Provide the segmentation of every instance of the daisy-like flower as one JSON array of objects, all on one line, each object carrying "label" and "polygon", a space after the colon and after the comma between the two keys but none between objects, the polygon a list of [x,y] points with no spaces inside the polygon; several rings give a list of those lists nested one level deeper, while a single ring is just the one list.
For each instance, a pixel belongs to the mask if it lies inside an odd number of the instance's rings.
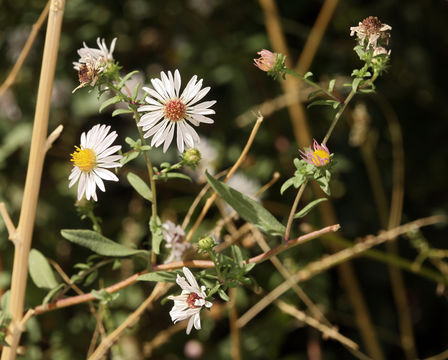
[{"label": "daisy-like flower", "polygon": [[176,323],[183,320],[189,319],[186,331],[189,335],[193,326],[198,330],[201,329],[200,312],[203,306],[209,308],[213,305],[212,302],[205,300],[206,296],[205,292],[206,286],[199,286],[195,278],[189,269],[183,266],[184,277],[177,275],[176,283],[183,289],[181,295],[175,296],[170,296],[167,298],[174,301],[174,305],[172,309],[169,313],[173,322]]},{"label": "daisy-like flower", "polygon": [[[376,17],[371,16],[361,21],[358,26],[349,28],[351,31],[350,36],[356,35],[359,40],[359,43],[369,49],[370,45],[375,51],[378,46],[377,44],[378,40],[383,39],[387,45],[390,35],[388,31],[392,30],[392,27],[386,24],[382,24],[380,20]],[[367,38],[367,44],[364,43]]]},{"label": "daisy-like flower", "polygon": [[193,76],[186,86],[181,95],[179,95],[181,84],[181,79],[179,71],[175,69],[174,78],[170,71],[166,74],[161,71],[161,79],[150,79],[154,89],[143,87],[143,90],[147,92],[149,96],[144,99],[148,103],[138,108],[138,112],[145,112],[138,124],[145,131],[144,138],[152,137],[151,146],[159,147],[164,142],[163,149],[165,153],[172,141],[176,130],[177,149],[182,153],[185,147],[189,148],[194,147],[198,144],[200,140],[198,135],[194,129],[189,123],[197,127],[201,123],[212,123],[215,121],[205,115],[215,114],[215,111],[209,108],[217,102],[215,100],[198,103],[209,91],[210,87],[202,88],[202,79],[197,82],[197,75]]},{"label": "daisy-like flower", "polygon": [[123,166],[119,162],[122,156],[114,153],[121,149],[120,145],[111,146],[118,136],[115,130],[109,134],[110,126],[102,125],[97,124],[86,133],[81,133],[80,147],[75,146],[75,150],[71,155],[71,160],[74,166],[69,177],[69,188],[72,187],[79,179],[77,199],[81,200],[84,194],[88,200],[91,198],[97,202],[96,187],[98,186],[101,191],[105,191],[103,180],[118,181],[118,176],[106,168],[115,168]]},{"label": "daisy-like flower", "polygon": [[299,150],[301,154],[302,159],[308,163],[317,167],[323,166],[327,165],[330,161],[330,153],[328,149],[325,144],[319,144],[314,138],[313,145],[314,150],[310,147],[303,150],[305,151]]},{"label": "daisy-like flower", "polygon": [[185,233],[180,225],[176,225],[172,222],[168,220],[169,221],[164,222],[162,226],[163,237],[166,242],[165,248],[171,248],[171,253],[169,257],[165,261],[165,263],[182,260],[184,253],[191,247],[190,243],[184,241]]}]

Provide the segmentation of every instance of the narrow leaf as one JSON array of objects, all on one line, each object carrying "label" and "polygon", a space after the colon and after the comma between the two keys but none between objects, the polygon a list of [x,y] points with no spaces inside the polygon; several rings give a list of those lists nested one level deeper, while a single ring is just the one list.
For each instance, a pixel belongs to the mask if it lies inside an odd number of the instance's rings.
[{"label": "narrow leaf", "polygon": [[133,173],[129,172],[127,175],[127,179],[128,181],[131,185],[137,192],[140,195],[144,198],[149,201],[152,201],[152,193],[149,187],[144,180],[143,180],[137,175]]},{"label": "narrow leaf", "polygon": [[294,177],[291,178],[285,181],[280,190],[281,195],[283,195],[284,191],[286,191],[289,187],[293,185],[294,181]]},{"label": "narrow leaf", "polygon": [[306,79],[309,77],[313,76],[313,73],[312,72],[308,72],[303,76],[305,80]]},{"label": "narrow leaf", "polygon": [[323,91],[321,89],[317,89],[319,90],[316,90],[310,93],[307,97],[307,99],[311,99],[312,98],[319,93]]},{"label": "narrow leaf", "polygon": [[224,200],[245,220],[251,223],[257,227],[262,231],[269,234],[282,236],[285,232],[285,228],[272,214],[256,201],[223,183],[215,179],[206,172],[206,176],[208,181],[212,187],[221,197]]},{"label": "narrow leaf", "polygon": [[315,101],[314,101],[309,104],[308,104],[307,108],[309,108],[313,106],[319,105],[328,106],[334,106],[334,104],[338,104],[339,106],[339,102],[332,100],[317,100]]},{"label": "narrow leaf", "polygon": [[175,272],[161,271],[156,271],[158,272],[153,272],[144,274],[139,276],[136,281],[141,281],[160,282],[174,282],[176,281],[177,273]]},{"label": "narrow leaf", "polygon": [[30,275],[35,285],[40,288],[52,289],[58,285],[58,283],[56,279],[49,263],[45,257],[42,253],[35,249],[31,249],[28,262]]},{"label": "narrow leaf", "polygon": [[297,218],[301,218],[308,214],[310,211],[320,203],[329,199],[325,198],[321,198],[313,201],[308,204],[302,209],[297,213],[294,216],[295,220]]},{"label": "narrow leaf", "polygon": [[88,230],[65,229],[61,231],[61,235],[66,239],[74,243],[87,248],[100,255],[115,257],[125,257],[140,254],[148,254],[148,251],[142,250],[132,249],[117,243],[109,239],[94,231]]},{"label": "narrow leaf", "polygon": [[154,175],[154,180],[166,180],[174,178],[178,178],[187,180],[191,182],[192,180],[189,176],[181,173],[173,172],[167,172],[169,173],[165,173],[158,175]]},{"label": "narrow leaf", "polygon": [[122,86],[123,87],[127,80],[128,80],[135,74],[139,72],[140,71],[136,70],[134,71],[133,71],[124,76],[118,85],[118,87],[120,90]]},{"label": "narrow leaf", "polygon": [[99,113],[100,113],[106,108],[111,105],[115,104],[121,101],[121,98],[119,96],[115,96],[111,98],[110,98],[102,103],[99,109]]},{"label": "narrow leaf", "polygon": [[132,111],[128,109],[123,108],[121,109],[117,109],[113,111],[112,116],[113,117],[118,116],[116,115],[127,114],[132,114]]},{"label": "narrow leaf", "polygon": [[333,79],[329,82],[328,91],[329,92],[333,92],[336,80],[334,79]]},{"label": "narrow leaf", "polygon": [[160,246],[163,239],[162,223],[159,217],[154,218],[152,215],[149,226],[152,236],[152,250],[157,254],[161,253],[160,252]]},{"label": "narrow leaf", "polygon": [[61,283],[49,291],[42,301],[42,305],[45,307],[57,294],[61,290],[65,287],[65,284]]},{"label": "narrow leaf", "polygon": [[354,92],[356,92],[360,83],[363,79],[361,78],[355,78],[352,83],[352,88]]}]

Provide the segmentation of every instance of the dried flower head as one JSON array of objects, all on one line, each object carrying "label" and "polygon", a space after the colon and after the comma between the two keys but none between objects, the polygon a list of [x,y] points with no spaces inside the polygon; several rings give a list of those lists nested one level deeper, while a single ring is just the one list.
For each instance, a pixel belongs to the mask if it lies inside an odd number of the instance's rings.
[{"label": "dried flower head", "polygon": [[381,45],[378,45],[378,41],[381,41],[385,45],[387,45],[390,37],[390,33],[388,31],[392,30],[391,26],[382,23],[377,17],[370,16],[361,22],[360,21],[358,26],[349,28],[351,31],[350,36],[356,35],[360,44],[361,45],[366,47],[366,49],[372,48],[378,51]]},{"label": "dried flower head", "polygon": [[300,150],[299,151],[303,160],[312,165],[319,167],[327,165],[330,161],[330,153],[328,149],[325,144],[319,144],[314,138],[313,145],[313,149],[309,148],[305,148],[304,151]]},{"label": "dried flower head", "polygon": [[180,261],[187,250],[191,248],[191,244],[184,241],[185,233],[181,227],[168,220],[169,221],[164,222],[162,226],[163,237],[166,243],[165,247],[171,249],[171,252],[169,256],[165,261],[165,263],[169,263],[175,261]]}]

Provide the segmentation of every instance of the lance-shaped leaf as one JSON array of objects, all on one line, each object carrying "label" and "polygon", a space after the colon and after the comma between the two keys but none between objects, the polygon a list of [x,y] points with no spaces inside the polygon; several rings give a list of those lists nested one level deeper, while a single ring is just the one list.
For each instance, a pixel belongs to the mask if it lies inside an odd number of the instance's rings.
[{"label": "lance-shaped leaf", "polygon": [[127,175],[127,179],[128,181],[131,185],[137,192],[140,195],[144,198],[149,201],[152,201],[152,193],[148,185],[137,175],[131,172],[130,171]]},{"label": "lance-shaped leaf", "polygon": [[125,257],[140,254],[148,254],[148,251],[142,250],[132,249],[117,243],[109,239],[94,231],[86,230],[65,229],[61,231],[61,235],[69,241],[87,248],[100,255],[114,257]]},{"label": "lance-shaped leaf", "polygon": [[141,275],[137,278],[137,281],[141,281],[160,282],[175,282],[176,280],[177,275],[179,272],[158,271],[156,272],[152,272]]},{"label": "lance-shaped leaf", "polygon": [[320,198],[313,201],[308,204],[297,213],[294,216],[295,220],[297,218],[301,218],[308,214],[312,209],[320,203],[329,199],[326,198]]},{"label": "lance-shaped leaf", "polygon": [[256,201],[241,193],[218,180],[215,179],[206,172],[206,176],[208,181],[214,190],[245,220],[250,223],[251,223],[264,232],[273,235],[278,235],[283,236],[285,232],[285,228],[272,214]]},{"label": "lance-shaped leaf", "polygon": [[31,249],[29,255],[29,259],[28,263],[29,267],[29,272],[32,279],[36,286],[40,288],[51,289],[55,288],[58,284],[50,265],[48,261],[42,253],[35,249]]}]

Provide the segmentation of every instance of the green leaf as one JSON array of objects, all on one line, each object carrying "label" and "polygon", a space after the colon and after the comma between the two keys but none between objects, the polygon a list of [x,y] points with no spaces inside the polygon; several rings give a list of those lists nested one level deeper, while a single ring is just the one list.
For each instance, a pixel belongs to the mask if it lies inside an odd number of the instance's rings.
[{"label": "green leaf", "polygon": [[137,192],[140,195],[147,200],[151,202],[152,202],[152,193],[149,187],[144,180],[143,180],[137,175],[133,173],[129,172],[127,175],[127,179],[128,181],[131,185]]},{"label": "green leaf", "polygon": [[208,181],[212,187],[221,197],[224,200],[245,220],[251,223],[257,227],[262,231],[269,234],[282,236],[285,232],[285,228],[272,214],[256,201],[223,183],[215,179],[206,172],[206,176]]},{"label": "green leaf", "polygon": [[329,92],[331,92],[329,93],[333,92],[336,80],[334,79],[333,79],[329,82],[328,91]]},{"label": "green leaf", "polygon": [[326,198],[321,198],[313,201],[308,204],[302,209],[297,213],[294,216],[295,219],[304,217],[305,216],[315,207],[320,203],[329,199]]},{"label": "green leaf", "polygon": [[363,79],[361,78],[355,78],[352,83],[352,88],[354,92],[356,92],[360,83]]},{"label": "green leaf", "polygon": [[30,275],[35,285],[40,288],[52,289],[58,285],[58,283],[56,279],[49,263],[45,257],[42,253],[35,249],[31,249],[28,262]]},{"label": "green leaf", "polygon": [[8,312],[9,311],[10,297],[10,290],[8,290],[2,295],[0,303],[0,307],[4,312]]},{"label": "green leaf", "polygon": [[124,108],[120,109],[117,109],[112,112],[112,117],[114,117],[118,115],[125,114],[132,114],[133,112],[131,110]]},{"label": "green leaf", "polygon": [[74,243],[87,248],[100,255],[114,257],[125,257],[139,254],[143,254],[147,255],[149,251],[132,249],[117,243],[109,239],[94,231],[89,230],[65,229],[61,231],[61,235],[66,239]]},{"label": "green leaf", "polygon": [[311,99],[312,98],[319,93],[323,91],[321,89],[317,89],[319,90],[316,90],[310,93],[307,97],[307,99]]},{"label": "green leaf", "polygon": [[150,229],[152,236],[152,250],[157,254],[161,253],[160,252],[160,246],[163,239],[162,223],[159,217],[154,218],[154,216],[152,216],[150,220]]},{"label": "green leaf", "polygon": [[326,99],[327,100],[319,99],[321,100],[316,100],[307,105],[307,108],[318,105],[327,106],[337,107],[340,103],[339,102],[334,100],[330,100]]},{"label": "green leaf", "polygon": [[129,73],[122,78],[120,82],[117,86],[120,90],[123,87],[127,80],[128,80],[135,74],[139,72],[140,71],[136,70],[134,71],[133,71]]},{"label": "green leaf", "polygon": [[191,182],[192,180],[189,176],[181,173],[173,172],[169,172],[167,173],[163,173],[159,175],[154,175],[154,180],[165,180],[165,181],[172,178],[178,178],[187,180]]},{"label": "green leaf", "polygon": [[160,282],[175,282],[178,272],[158,271],[156,272],[152,272],[141,275],[137,278],[137,281],[141,281]]},{"label": "green leaf", "polygon": [[244,265],[244,261],[243,256],[241,250],[238,246],[234,245],[232,245],[231,249],[233,257],[238,265],[238,266],[242,268]]},{"label": "green leaf", "polygon": [[291,186],[294,184],[294,180],[295,178],[293,177],[285,181],[280,190],[281,195],[283,195],[284,191],[285,191]]},{"label": "green leaf", "polygon": [[244,268],[245,272],[246,273],[250,272],[256,265],[256,263],[250,263],[244,266],[246,267]]},{"label": "green leaf", "polygon": [[303,76],[305,80],[306,79],[309,77],[313,76],[313,73],[312,72],[308,72]]},{"label": "green leaf", "polygon": [[123,165],[133,160],[139,156],[140,154],[140,152],[136,151],[132,151],[125,153],[119,162]]},{"label": "green leaf", "polygon": [[100,113],[106,108],[111,105],[115,104],[121,101],[121,97],[117,95],[107,100],[102,103],[99,109],[99,113]]},{"label": "green leaf", "polygon": [[219,296],[220,296],[221,299],[227,302],[231,300],[230,299],[226,293],[222,288],[219,288],[217,291]]},{"label": "green leaf", "polygon": [[136,141],[135,141],[131,138],[130,137],[126,137],[125,140],[125,142],[131,146],[132,147],[134,147],[136,145]]},{"label": "green leaf", "polygon": [[46,305],[55,297],[57,293],[65,287],[65,283],[64,285],[63,283],[58,285],[57,286],[50,290],[44,298],[42,302],[43,307],[45,308]]}]

